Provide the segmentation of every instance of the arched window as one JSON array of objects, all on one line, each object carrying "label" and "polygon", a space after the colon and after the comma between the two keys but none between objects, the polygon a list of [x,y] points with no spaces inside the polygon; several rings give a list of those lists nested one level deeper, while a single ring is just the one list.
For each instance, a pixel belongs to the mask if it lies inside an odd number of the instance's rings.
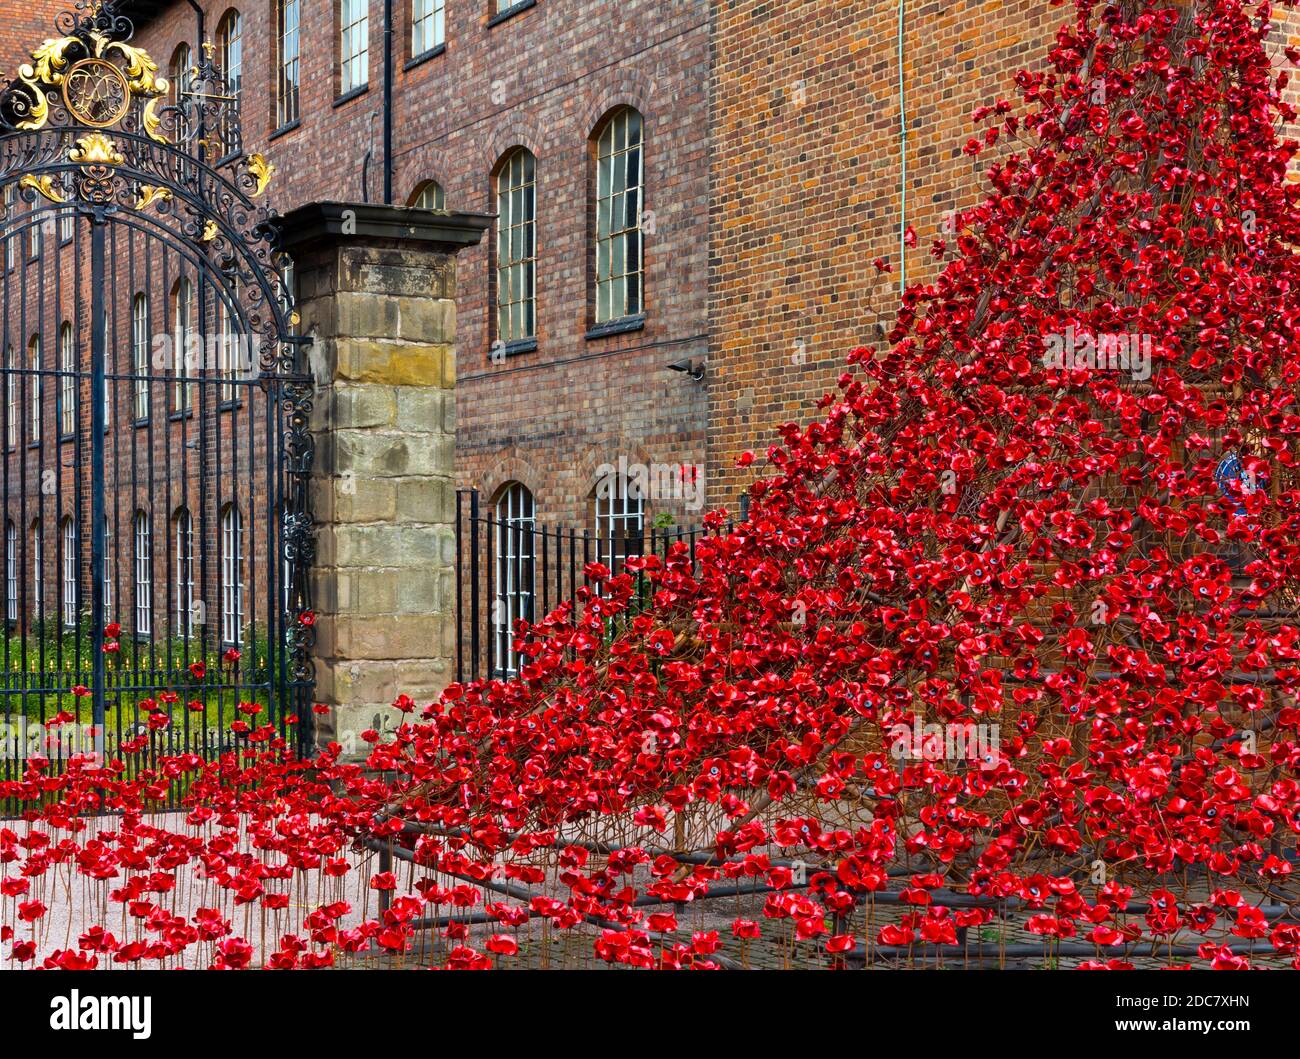
[{"label": "arched window", "polygon": [[495,510],[496,531],[497,587],[492,616],[494,653],[492,665],[497,676],[504,678],[517,674],[519,659],[513,648],[514,624],[521,619],[530,622],[534,620],[535,563],[536,554],[534,497],[522,483],[514,482],[506,486],[498,499]]},{"label": "arched window", "polygon": [[368,83],[368,14],[369,0],[339,0],[340,56],[340,94],[346,94],[362,87]]},{"label": "arched window", "polygon": [[443,187],[436,181],[431,180],[422,183],[412,197],[410,205],[415,208],[434,210],[445,210],[445,195]]},{"label": "arched window", "polygon": [[30,441],[37,442],[41,441],[42,416],[43,380],[40,374],[41,366],[41,343],[39,335],[33,335],[29,342],[29,361],[31,372],[31,430]]},{"label": "arched window", "polygon": [[643,547],[645,512],[644,498],[640,482],[623,473],[612,471],[599,479],[594,492],[594,512],[599,561],[603,563],[615,574],[620,573],[628,556],[641,554]]},{"label": "arched window", "polygon": [[5,541],[6,547],[6,565],[5,569],[6,587],[6,617],[8,622],[16,622],[18,617],[18,573],[17,550],[17,530],[12,520],[7,520],[6,525]]},{"label": "arched window", "polygon": [[245,345],[232,324],[232,317],[229,304],[223,295],[218,305],[218,329],[217,368],[222,381],[219,393],[220,401],[224,404],[235,403],[237,396],[237,388],[232,381],[239,377],[241,371],[251,371],[251,365],[243,355],[245,351]]},{"label": "arched window", "polygon": [[5,366],[6,370],[5,391],[6,424],[5,428],[7,448],[16,448],[20,416],[18,401],[18,390],[17,367],[13,347],[8,347],[5,352]]},{"label": "arched window", "polygon": [[112,619],[114,568],[114,539],[107,514],[104,519],[104,558],[102,591],[104,620],[109,623]]},{"label": "arched window", "polygon": [[135,628],[136,635],[149,635],[152,631],[152,577],[151,528],[148,516],[143,510],[138,510],[134,517]]},{"label": "arched window", "polygon": [[189,377],[189,364],[191,349],[195,341],[193,291],[193,283],[186,277],[181,277],[173,287],[173,310],[174,316],[173,337],[174,347],[172,368],[176,375],[173,393],[173,410],[180,412],[188,411],[193,408],[195,393],[195,384]]},{"label": "arched window", "polygon": [[532,339],[535,335],[535,270],[536,248],[535,215],[535,160],[530,151],[517,147],[503,158],[498,168],[496,183],[498,216],[497,263],[497,301],[498,339],[508,344]]},{"label": "arched window", "polygon": [[71,628],[76,626],[78,605],[78,555],[76,525],[72,518],[65,518],[61,525],[62,573],[62,622],[65,627]]},{"label": "arched window", "polygon": [[132,364],[135,377],[133,387],[134,417],[136,421],[148,420],[150,413],[150,337],[149,330],[150,326],[148,302],[145,293],[136,293],[132,305]]},{"label": "arched window", "polygon": [[221,74],[226,83],[227,93],[233,98],[225,105],[226,127],[223,131],[222,140],[227,152],[235,150],[238,144],[235,134],[235,126],[241,106],[242,78],[242,21],[238,11],[230,10],[222,19],[218,28],[218,40]]},{"label": "arched window", "polygon": [[38,621],[44,618],[44,598],[43,533],[41,525],[38,521],[33,523],[31,530],[32,542],[33,611]]},{"label": "arched window", "polygon": [[73,333],[71,324],[66,322],[60,328],[60,377],[59,400],[60,432],[65,438],[75,434],[77,425],[78,381],[76,373],[77,365]]},{"label": "arched window", "polygon": [[174,628],[187,639],[194,634],[194,616],[193,521],[190,512],[183,507],[178,510],[174,522],[175,550],[175,579],[176,591]]},{"label": "arched window", "polygon": [[180,136],[181,140],[187,140],[192,130],[194,106],[191,94],[194,84],[194,66],[191,50],[188,43],[179,44],[173,54],[169,68],[169,77],[173,104],[179,108],[181,113]]},{"label": "arched window", "polygon": [[643,311],[642,270],[643,125],[641,115],[635,109],[624,107],[610,116],[598,133],[596,144],[595,261],[595,323],[600,324],[638,315]]},{"label": "arched window", "polygon": [[37,208],[34,204],[30,210],[28,233],[29,259],[33,261],[39,258],[42,250],[42,229],[43,221],[36,217]]},{"label": "arched window", "polygon": [[[12,271],[16,265],[18,241],[20,237],[16,229],[5,237],[5,259],[6,269]],[[13,183],[5,186],[4,195],[5,217],[11,219],[15,216],[16,193]]]},{"label": "arched window", "polygon": [[222,599],[222,640],[225,644],[236,645],[240,644],[243,623],[242,544],[242,522],[240,512],[234,504],[227,504],[221,512],[221,577]]},{"label": "arched window", "polygon": [[300,63],[299,18],[300,13],[299,0],[276,0],[277,73],[276,86],[276,108],[277,126],[282,127],[299,120],[300,112],[299,74]]},{"label": "arched window", "polygon": [[411,24],[412,28],[411,57],[417,58],[433,50],[445,42],[445,0],[412,0]]}]

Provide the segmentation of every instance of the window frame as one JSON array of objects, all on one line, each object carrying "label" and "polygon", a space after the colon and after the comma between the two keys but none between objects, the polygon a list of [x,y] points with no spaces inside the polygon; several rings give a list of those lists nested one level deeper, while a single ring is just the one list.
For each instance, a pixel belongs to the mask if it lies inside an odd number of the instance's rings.
[{"label": "window frame", "polygon": [[[5,243],[5,267],[7,271],[13,271],[17,267],[18,251],[18,245],[21,240],[21,232],[13,231],[6,236]],[[14,184],[7,184],[4,191],[4,204],[6,218],[12,218],[17,202],[17,198]]]},{"label": "window frame", "polygon": [[75,437],[79,407],[79,381],[76,373],[77,361],[75,343],[71,322],[65,321],[59,328],[60,383],[58,393],[59,437],[61,441],[69,440]]},{"label": "window frame", "polygon": [[195,291],[193,282],[186,276],[180,276],[173,287],[172,296],[173,323],[172,330],[174,346],[172,367],[176,377],[172,388],[171,415],[177,417],[193,414],[197,387],[196,381],[188,374],[188,354],[190,336],[195,334]]},{"label": "window frame", "polygon": [[142,509],[137,509],[133,519],[135,615],[134,631],[137,638],[152,636],[152,621],[152,529],[148,514]]},{"label": "window frame", "polygon": [[[445,211],[446,205],[445,189],[439,181],[430,179],[420,183],[413,192],[409,201],[409,207],[414,208],[441,211]],[[434,201],[434,205],[423,201],[429,195]]]},{"label": "window frame", "polygon": [[[621,573],[627,557],[643,554],[641,550],[633,551],[626,547],[626,542],[635,541],[644,549],[647,520],[646,498],[640,495],[640,489],[625,474],[615,474],[599,481],[593,493],[593,513],[598,560],[606,565],[614,576]],[[638,533],[634,536],[626,532],[628,525],[635,525]],[[615,533],[617,527],[624,532]]]},{"label": "window frame", "polygon": [[[408,36],[409,57],[411,64],[430,57],[446,47],[446,0],[411,0],[409,9],[410,29]],[[421,29],[425,26],[429,27],[427,33],[421,36]]]},{"label": "window frame", "polygon": [[191,127],[191,118],[192,102],[190,95],[194,86],[194,55],[188,41],[181,41],[174,50],[168,68],[168,72],[172,94],[172,103],[178,110],[179,118],[177,139],[182,143],[189,141],[194,131]]},{"label": "window frame", "polygon": [[234,130],[238,122],[242,107],[243,69],[243,29],[242,16],[239,10],[232,8],[225,13],[218,25],[217,44],[220,60],[221,76],[225,83],[227,93],[231,98],[225,106],[229,114],[222,139],[226,157],[232,157],[240,145],[234,135]]},{"label": "window frame", "polygon": [[138,424],[148,423],[151,413],[151,382],[149,374],[151,365],[150,318],[149,300],[145,292],[139,291],[132,300],[132,366],[135,377],[133,385],[132,403],[133,421]]},{"label": "window frame", "polygon": [[106,622],[111,621],[113,601],[113,561],[114,539],[108,515],[104,515],[104,558],[102,592],[103,608],[103,615]]},{"label": "window frame", "polygon": [[275,53],[276,70],[273,95],[273,117],[277,131],[284,131],[296,125],[301,119],[301,0],[275,0]]},{"label": "window frame", "polygon": [[496,677],[506,679],[517,675],[519,667],[519,654],[513,647],[514,623],[520,619],[530,622],[535,621],[537,546],[537,516],[535,495],[522,482],[512,481],[503,486],[493,507],[496,568],[495,597],[491,614],[492,670]]},{"label": "window frame", "polygon": [[6,379],[5,394],[6,422],[5,426],[6,438],[6,447],[10,452],[17,448],[22,412],[19,399],[18,368],[14,349],[12,345],[7,345],[5,353]]},{"label": "window frame", "polygon": [[[507,152],[498,163],[494,180],[497,213],[493,268],[494,336],[504,344],[507,354],[537,347],[537,306],[536,283],[537,252],[536,213],[537,165],[535,156],[525,147],[519,146]],[[519,309],[519,331],[515,327],[515,307]],[[522,251],[515,255],[516,232]]]},{"label": "window frame", "polygon": [[76,627],[79,590],[77,531],[75,520],[66,516],[62,521],[60,536],[62,581],[61,602],[61,615],[64,628],[71,629]]},{"label": "window frame", "polygon": [[243,563],[243,537],[242,514],[235,502],[230,502],[222,508],[220,520],[221,544],[220,562],[222,602],[221,627],[222,645],[228,647],[239,647],[242,643],[244,604],[244,588],[242,579]]},{"label": "window frame", "polygon": [[6,621],[11,624],[17,623],[18,617],[18,538],[16,524],[11,520],[6,520],[5,538],[6,556],[5,578],[6,582]]},{"label": "window frame", "polygon": [[45,614],[43,589],[44,567],[43,528],[39,519],[32,523],[32,580],[34,596],[34,605],[33,612],[37,621],[43,621]]},{"label": "window frame", "polygon": [[28,344],[29,361],[31,372],[31,414],[29,420],[30,435],[28,447],[42,444],[43,395],[43,380],[41,374],[41,337],[38,332],[32,336]]},{"label": "window frame", "polygon": [[[590,306],[591,338],[638,328],[645,319],[645,239],[644,224],[646,128],[644,115],[636,108],[627,104],[614,109],[597,127],[591,140],[593,168],[590,253],[591,257]],[[623,213],[624,226],[614,228],[615,212]],[[634,223],[626,224],[629,205],[635,206]],[[633,159],[635,163],[635,183],[629,175]],[[621,185],[614,179],[622,167]],[[631,140],[634,123],[636,140]],[[634,256],[637,265],[628,266]],[[603,225],[602,214],[609,213]],[[634,294],[629,283],[635,281]]]},{"label": "window frame", "polygon": [[368,89],[370,60],[369,43],[369,0],[336,0],[337,32],[337,102],[352,98]]},{"label": "window frame", "polygon": [[175,602],[175,631],[185,640],[194,638],[194,551],[193,516],[187,507],[182,506],[177,511],[173,520],[175,577],[176,595]]}]

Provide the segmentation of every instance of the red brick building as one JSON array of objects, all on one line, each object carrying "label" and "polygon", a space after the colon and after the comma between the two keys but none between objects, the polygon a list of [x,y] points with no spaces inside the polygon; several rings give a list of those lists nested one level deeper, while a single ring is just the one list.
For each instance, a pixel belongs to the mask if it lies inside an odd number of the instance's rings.
[{"label": "red brick building", "polygon": [[[849,347],[878,340],[892,319],[900,282],[930,278],[941,265],[927,251],[952,211],[976,202],[985,166],[962,154],[974,107],[1009,92],[1015,70],[1039,63],[1068,9],[1039,0],[945,4],[892,0],[688,0],[668,6],[643,0],[616,5],[566,0],[393,0],[391,64],[385,64],[382,0],[273,0],[249,6],[204,2],[202,19],[188,3],[138,0],[123,4],[138,26],[136,39],[181,87],[204,39],[237,83],[245,153],[264,152],[277,166],[271,197],[281,212],[316,199],[393,201],[496,215],[489,237],[458,259],[457,456],[459,478],[515,518],[623,534],[662,513],[680,525],[697,521],[697,505],[677,498],[597,498],[603,468],[705,464],[708,501],[733,508],[754,472],[734,469],[737,453],[769,441],[776,423],[812,416],[814,399],[832,387]],[[7,52],[24,51],[47,32],[56,4],[23,9],[0,36]],[[917,231],[916,248],[901,247],[906,228]],[[871,262],[883,256],[894,268],[882,276]]]},{"label": "red brick building", "polygon": [[[973,160],[961,150],[974,131],[969,115],[978,105],[1014,96],[1013,74],[1023,67],[1042,68],[1057,29],[1073,16],[1073,7],[1040,0],[801,0],[797,3],[721,0],[714,2],[711,95],[709,501],[734,507],[760,465],[738,471],[734,459],[751,447],[761,456],[778,423],[811,419],[816,398],[833,389],[848,350],[879,342],[897,307],[900,281],[925,282],[944,265],[928,252],[952,212],[974,205],[985,192],[983,176],[997,153]],[[1300,24],[1300,15],[1275,8],[1273,35],[1279,51]],[[914,248],[903,248],[900,235],[910,225],[918,235]],[[881,275],[872,264],[886,258],[894,271]]]},{"label": "red brick building", "polygon": [[[530,490],[539,522],[591,524],[598,471],[605,464],[704,464],[706,387],[669,364],[705,360],[708,187],[708,3],[704,0],[665,5],[643,1],[613,6],[588,0],[400,0],[394,3],[391,185],[394,201],[502,215],[484,243],[463,255],[458,266],[457,454],[460,479],[494,501],[510,482]],[[218,62],[237,55],[245,150],[265,153],[277,166],[271,197],[281,213],[312,199],[383,201],[384,188],[384,3],[289,1],[243,5],[204,3],[204,32],[215,42]],[[198,44],[196,13],[186,4],[133,3],[138,43],[175,72]],[[665,511],[679,524],[698,518],[682,501],[649,499],[643,518]],[[597,218],[603,208],[619,220]]]}]

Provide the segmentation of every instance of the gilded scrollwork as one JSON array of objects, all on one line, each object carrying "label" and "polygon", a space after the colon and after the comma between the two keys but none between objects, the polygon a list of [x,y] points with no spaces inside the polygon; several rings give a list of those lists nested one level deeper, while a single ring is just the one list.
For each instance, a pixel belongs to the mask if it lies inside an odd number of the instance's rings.
[{"label": "gilded scrollwork", "polygon": [[[57,16],[56,31],[37,47],[12,81],[0,85],[0,184],[20,187],[28,204],[40,198],[59,208],[47,211],[59,220],[86,218],[88,230],[121,225],[180,249],[224,291],[245,332],[257,338],[257,369],[266,388],[275,388],[284,443],[284,557],[292,566],[287,609],[291,617],[311,608],[305,569],[315,551],[307,487],[315,447],[308,423],[314,392],[303,365],[305,340],[294,337],[297,315],[283,280],[290,262],[280,250],[274,214],[263,202],[276,167],[261,154],[244,155],[234,97],[213,61],[214,48],[205,45],[186,93],[174,103],[167,100],[168,84],[147,52],[129,43],[134,29],[112,0],[75,0],[76,9]],[[311,684],[310,627],[290,620],[287,668],[302,689]],[[0,231],[19,216],[0,202]]]}]

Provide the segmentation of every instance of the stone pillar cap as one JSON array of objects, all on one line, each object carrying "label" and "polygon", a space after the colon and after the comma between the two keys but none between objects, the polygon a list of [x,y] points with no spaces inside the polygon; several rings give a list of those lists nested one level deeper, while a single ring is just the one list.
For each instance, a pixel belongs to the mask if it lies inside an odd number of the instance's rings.
[{"label": "stone pillar cap", "polygon": [[490,214],[462,213],[368,203],[321,201],[304,204],[269,222],[277,229],[283,250],[294,252],[319,243],[382,241],[420,244],[428,248],[443,247],[453,250],[478,244],[494,218]]}]

